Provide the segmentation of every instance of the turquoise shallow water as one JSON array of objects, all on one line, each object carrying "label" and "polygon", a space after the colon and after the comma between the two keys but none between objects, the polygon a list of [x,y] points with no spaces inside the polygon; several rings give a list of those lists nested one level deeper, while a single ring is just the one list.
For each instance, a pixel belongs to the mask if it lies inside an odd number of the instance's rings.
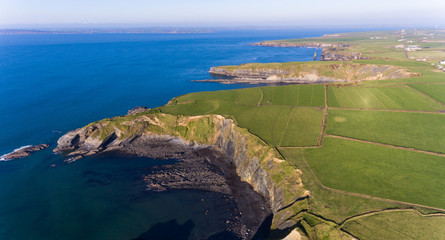
[{"label": "turquoise shallow water", "polygon": [[124,34],[64,35],[0,35],[0,124],[2,128],[0,136],[0,156],[24,145],[46,143],[50,144],[51,148],[37,153],[28,158],[9,161],[0,161],[0,240],[23,239],[133,239],[139,237],[158,239],[156,231],[148,231],[154,226],[172,226],[178,224],[177,230],[190,239],[197,239],[224,230],[224,219],[229,217],[233,203],[219,194],[194,191],[183,191],[164,193],[151,193],[146,191],[141,177],[145,169],[167,162],[150,159],[125,158],[111,155],[92,157],[67,165],[62,163],[62,156],[52,154],[51,150],[60,136],[66,132],[102,118],[125,114],[127,110],[137,106],[155,107],[164,104],[173,97],[191,92],[246,87],[242,85],[224,85],[216,83],[194,83],[189,80],[207,79],[211,77],[207,72],[211,66],[259,62],[311,61],[316,49],[296,48],[276,48],[249,46],[249,43],[265,40],[318,36],[322,34],[343,31],[338,29],[331,30],[241,31],[203,34]]}]

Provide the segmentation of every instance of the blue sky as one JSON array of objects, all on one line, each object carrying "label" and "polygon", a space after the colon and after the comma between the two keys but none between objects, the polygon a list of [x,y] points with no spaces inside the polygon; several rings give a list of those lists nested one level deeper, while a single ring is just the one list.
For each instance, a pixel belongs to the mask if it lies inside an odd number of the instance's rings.
[{"label": "blue sky", "polygon": [[125,24],[134,25],[143,24],[149,26],[224,26],[247,25],[268,25],[272,26],[281,25],[293,26],[316,25],[358,25],[362,24],[371,25],[436,25],[445,26],[445,0],[426,0],[422,1],[404,0],[315,0],[311,1],[289,0],[160,0],[21,0],[0,0],[0,25],[79,24]]}]

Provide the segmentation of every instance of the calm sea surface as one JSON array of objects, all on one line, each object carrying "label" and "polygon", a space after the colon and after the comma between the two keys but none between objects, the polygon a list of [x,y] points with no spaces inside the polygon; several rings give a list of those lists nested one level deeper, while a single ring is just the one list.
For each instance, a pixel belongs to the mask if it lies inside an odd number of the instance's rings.
[{"label": "calm sea surface", "polygon": [[106,240],[119,239],[157,239],[165,229],[174,229],[179,235],[170,239],[199,239],[224,230],[224,219],[231,215],[226,210],[234,207],[232,202],[225,201],[219,194],[195,191],[181,191],[165,193],[147,192],[141,178],[146,168],[171,162],[142,158],[127,158],[109,155],[86,158],[71,164],[64,164],[61,156],[51,153],[58,139],[63,133],[103,118],[126,114],[127,110],[137,106],[155,107],[165,104],[173,97],[191,92],[240,88],[247,85],[224,85],[216,83],[197,83],[189,81],[212,78],[207,71],[213,66],[260,62],[311,61],[315,50],[320,55],[320,50],[303,48],[277,48],[249,46],[249,43],[266,40],[308,37],[343,31],[332,30],[296,30],[240,31],[203,34],[110,34],[74,35],[0,35],[0,155],[10,152],[21,146],[48,143],[52,148],[37,153],[27,158],[0,162],[0,240],[31,239],[35,240],[82,239]]}]

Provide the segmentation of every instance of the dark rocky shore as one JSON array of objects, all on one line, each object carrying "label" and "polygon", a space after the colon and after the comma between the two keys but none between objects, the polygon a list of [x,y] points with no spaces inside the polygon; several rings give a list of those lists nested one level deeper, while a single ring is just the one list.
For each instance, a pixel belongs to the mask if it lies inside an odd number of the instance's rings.
[{"label": "dark rocky shore", "polygon": [[148,170],[147,174],[143,176],[147,186],[147,191],[153,191],[157,192],[188,189],[191,190],[201,190],[222,193],[230,200],[235,201],[237,208],[233,209],[232,219],[226,219],[226,231],[234,234],[239,239],[251,239],[255,234],[261,225],[272,212],[269,201],[255,191],[248,183],[241,180],[231,159],[209,146],[192,145],[176,139],[168,138],[139,137],[130,141],[123,143],[119,149],[113,150],[125,155],[130,156],[146,157],[157,159],[174,159],[178,161],[173,164],[163,165],[154,167]]},{"label": "dark rocky shore", "polygon": [[[226,233],[234,235],[238,239],[263,239],[258,234],[265,236],[271,231],[288,231],[298,223],[292,218],[297,213],[304,210],[310,193],[303,185],[301,179],[302,172],[283,160],[276,151],[261,140],[244,129],[240,128],[231,120],[218,115],[186,116],[177,116],[160,113],[146,113],[105,119],[67,133],[59,139],[53,152],[65,152],[69,162],[77,160],[83,157],[113,151],[135,156],[141,156],[158,159],[176,159],[176,163],[151,168],[143,177],[146,182],[148,191],[164,191],[184,189],[193,189],[221,193],[236,203],[233,216],[226,221],[227,227]],[[278,177],[285,171],[286,177]]]}]

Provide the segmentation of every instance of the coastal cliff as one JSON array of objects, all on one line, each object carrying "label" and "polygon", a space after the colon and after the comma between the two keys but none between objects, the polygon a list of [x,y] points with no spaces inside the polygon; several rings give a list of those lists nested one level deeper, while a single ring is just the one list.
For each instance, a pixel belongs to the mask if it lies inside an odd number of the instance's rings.
[{"label": "coastal cliff", "polygon": [[313,42],[288,42],[284,40],[280,41],[267,41],[250,44],[253,46],[259,46],[280,47],[297,47],[318,48],[323,48],[330,47],[335,48],[344,47],[348,47],[351,45],[349,44],[337,43],[333,43]]},{"label": "coastal cliff", "polygon": [[420,74],[410,72],[404,68],[394,66],[386,65],[360,64],[356,63],[335,63],[329,64],[323,63],[296,63],[272,63],[260,64],[256,63],[248,64],[244,64],[237,66],[230,66],[212,67],[209,72],[217,76],[223,76],[227,78],[223,79],[205,80],[206,81],[213,81],[227,83],[316,83],[339,82],[364,81],[369,80],[382,80],[414,77]]},{"label": "coastal cliff", "polygon": [[[193,116],[175,116],[166,114],[141,112],[136,114],[106,119],[92,123],[84,127],[69,132],[59,139],[55,152],[68,152],[67,156],[72,160],[76,160],[86,156],[108,151],[117,150],[125,151],[127,149],[132,153],[150,157],[163,158],[174,158],[190,149],[196,152],[206,148],[219,153],[229,159],[228,164],[232,165],[241,180],[248,183],[253,189],[267,200],[274,215],[272,223],[272,229],[285,229],[295,226],[296,222],[291,218],[306,208],[309,191],[305,189],[301,180],[302,172],[283,160],[279,153],[257,137],[251,134],[245,129],[239,127],[231,120],[218,115]],[[179,149],[173,155],[171,147]],[[158,147],[163,144],[168,144],[168,148]],[[210,157],[210,162],[215,161]]]},{"label": "coastal cliff", "polygon": [[342,61],[359,60],[370,59],[359,52],[355,52],[347,51],[351,44],[340,43],[320,42],[294,42],[286,40],[279,40],[277,41],[266,41],[252,44],[250,45],[256,46],[279,47],[295,47],[318,48],[323,48],[322,52],[320,56],[320,61]]}]

